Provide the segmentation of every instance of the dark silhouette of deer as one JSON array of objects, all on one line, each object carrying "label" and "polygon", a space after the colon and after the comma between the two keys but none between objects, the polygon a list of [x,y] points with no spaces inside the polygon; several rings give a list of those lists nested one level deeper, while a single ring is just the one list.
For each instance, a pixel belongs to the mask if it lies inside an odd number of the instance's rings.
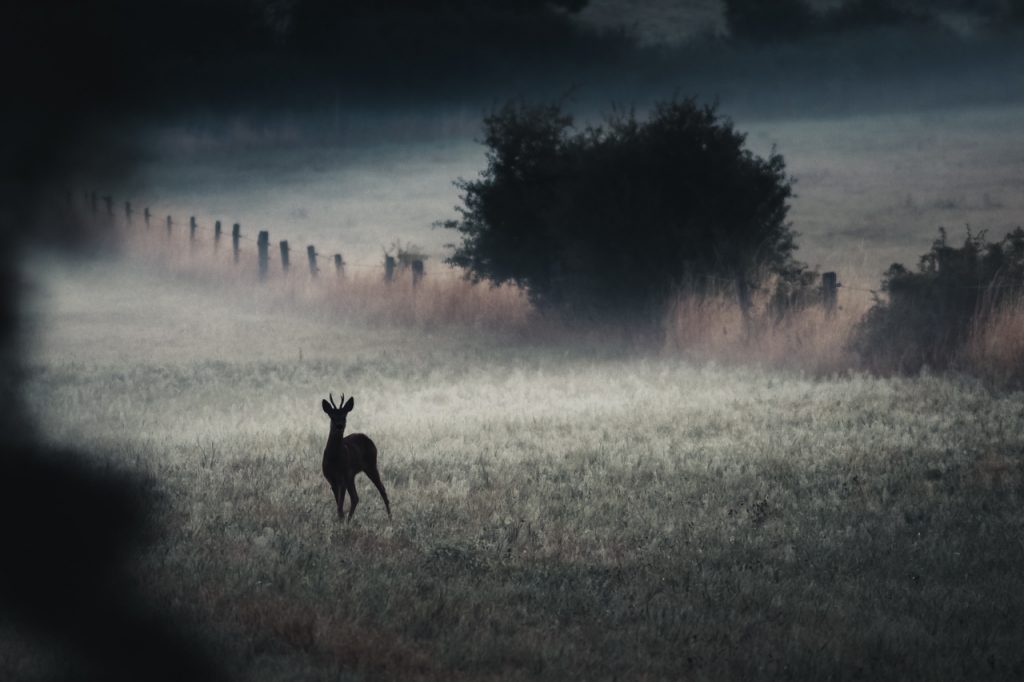
[{"label": "dark silhouette of deer", "polygon": [[330,402],[322,400],[322,408],[330,418],[331,424],[329,436],[324,452],[322,466],[323,473],[330,485],[336,501],[339,518],[344,518],[343,503],[346,491],[350,498],[349,520],[351,520],[359,500],[354,480],[357,473],[364,472],[373,483],[383,499],[389,519],[391,516],[389,499],[381,480],[377,464],[377,448],[371,439],[362,433],[344,435],[347,415],[354,408],[354,398],[350,397],[346,404],[342,393],[340,401],[343,405],[339,407],[334,404],[333,395],[329,394]]}]

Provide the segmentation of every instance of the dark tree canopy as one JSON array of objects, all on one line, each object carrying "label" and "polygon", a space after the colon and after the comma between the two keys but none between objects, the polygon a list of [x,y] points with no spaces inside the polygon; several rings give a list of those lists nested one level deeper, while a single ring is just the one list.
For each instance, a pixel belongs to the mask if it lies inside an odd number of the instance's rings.
[{"label": "dark tree canopy", "polygon": [[745,136],[711,106],[698,105],[692,98],[658,104],[645,122],[631,114],[608,117],[604,125],[574,132],[572,118],[556,106],[507,105],[484,120],[488,165],[478,179],[456,183],[463,192],[462,218],[443,223],[462,237],[448,263],[465,268],[472,278],[523,285],[538,306],[587,315],[612,314],[634,322],[639,316],[654,321],[673,292],[682,285],[701,287],[724,280],[738,284],[741,298],[748,283],[762,273],[788,267],[794,250],[794,235],[786,221],[791,188],[782,157],[774,152],[762,159],[745,148]]}]

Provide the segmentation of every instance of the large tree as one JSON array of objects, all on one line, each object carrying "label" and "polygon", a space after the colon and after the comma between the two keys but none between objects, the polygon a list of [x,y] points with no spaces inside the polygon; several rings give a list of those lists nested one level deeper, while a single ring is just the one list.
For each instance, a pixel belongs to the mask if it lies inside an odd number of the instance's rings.
[{"label": "large tree", "polygon": [[472,279],[521,284],[538,306],[575,314],[615,316],[627,323],[657,323],[670,297],[680,287],[734,286],[742,304],[749,305],[749,288],[761,275],[791,267],[795,237],[786,220],[792,190],[782,156],[774,152],[764,159],[745,148],[745,136],[711,106],[701,105],[691,98],[658,104],[645,122],[630,114],[609,117],[603,125],[574,132],[573,119],[556,105],[509,104],[483,120],[488,165],[477,179],[456,182],[463,193],[460,219],[442,223],[462,236],[448,262],[465,269]]}]

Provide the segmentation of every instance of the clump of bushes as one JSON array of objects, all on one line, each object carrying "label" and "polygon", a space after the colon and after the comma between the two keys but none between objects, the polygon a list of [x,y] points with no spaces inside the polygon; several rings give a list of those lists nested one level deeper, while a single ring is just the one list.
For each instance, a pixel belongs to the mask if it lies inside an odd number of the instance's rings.
[{"label": "clump of bushes", "polygon": [[391,257],[395,260],[400,271],[411,268],[416,261],[424,262],[429,258],[423,248],[411,242],[402,243],[401,240],[395,240],[390,247],[384,250],[385,258]]},{"label": "clump of bushes", "polygon": [[882,372],[916,372],[925,367],[940,369],[958,366],[972,336],[1006,305],[1019,299],[1024,286],[1024,230],[1018,228],[999,242],[987,242],[984,233],[967,235],[961,247],[950,245],[944,230],[928,252],[921,256],[916,273],[896,262],[885,272],[882,288],[888,295],[888,301],[878,300],[854,332],[851,345],[869,369]]},{"label": "clump of bushes", "polygon": [[821,273],[814,269],[809,269],[805,264],[794,261],[784,267],[778,268],[774,275],[774,284],[769,290],[768,310],[776,323],[781,322],[787,315],[800,312],[821,304],[823,300],[823,286]]}]

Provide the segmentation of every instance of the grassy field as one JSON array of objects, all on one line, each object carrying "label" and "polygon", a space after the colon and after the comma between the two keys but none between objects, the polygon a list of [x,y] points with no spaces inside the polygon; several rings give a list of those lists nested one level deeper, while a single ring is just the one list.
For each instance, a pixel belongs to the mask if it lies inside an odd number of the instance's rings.
[{"label": "grassy field", "polygon": [[[927,376],[890,379],[689,363],[671,353],[638,355],[592,339],[536,338],[454,324],[433,329],[323,316],[301,306],[279,307],[203,283],[175,281],[113,262],[77,267],[39,263],[27,400],[48,440],[81,448],[93,459],[148,476],[159,532],[135,564],[135,577],[156,606],[188,623],[240,679],[1019,679],[1024,673],[1023,510],[1024,394],[991,392],[969,379]],[[330,390],[356,396],[348,430],[373,436],[395,515],[391,523],[367,478],[359,478],[360,506],[353,523],[339,523],[319,463],[329,424],[318,403]],[[11,646],[3,657],[5,678],[49,669],[30,647]]]}]

